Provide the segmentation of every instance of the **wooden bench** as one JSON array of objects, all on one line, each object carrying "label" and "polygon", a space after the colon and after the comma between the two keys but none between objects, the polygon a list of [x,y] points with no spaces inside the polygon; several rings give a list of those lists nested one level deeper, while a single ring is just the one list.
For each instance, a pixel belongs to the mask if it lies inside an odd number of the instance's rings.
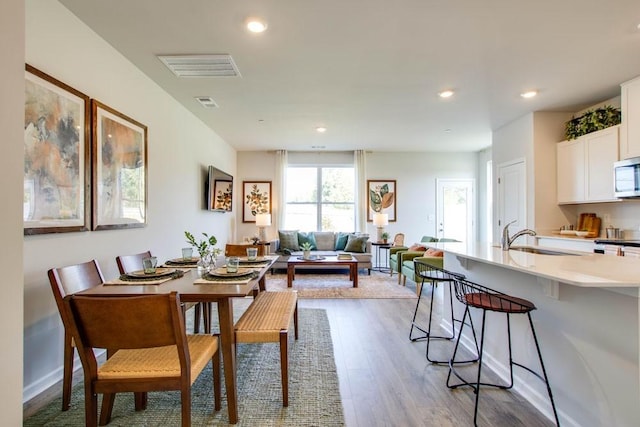
[{"label": "wooden bench", "polygon": [[297,291],[287,291],[285,292],[260,292],[235,325],[235,337],[236,343],[280,343],[281,380],[282,382],[283,406],[288,406],[288,331],[293,317],[295,339],[298,339],[298,330]]}]

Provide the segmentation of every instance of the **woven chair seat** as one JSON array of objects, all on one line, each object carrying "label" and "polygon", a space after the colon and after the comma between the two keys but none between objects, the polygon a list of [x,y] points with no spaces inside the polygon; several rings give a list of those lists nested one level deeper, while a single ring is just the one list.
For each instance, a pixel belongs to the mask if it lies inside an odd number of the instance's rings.
[{"label": "woven chair seat", "polygon": [[241,343],[262,342],[279,342],[281,331],[288,331],[297,303],[297,294],[294,290],[285,292],[264,292],[260,293],[238,321],[235,327],[236,333],[236,341]]},{"label": "woven chair seat", "polygon": [[[181,372],[176,345],[144,349],[125,349],[119,350],[98,369],[98,380],[118,380],[130,378],[155,378],[159,376],[180,378]],[[191,384],[197,379],[198,375],[211,360],[218,348],[218,339],[210,335],[188,335],[187,338],[191,363]]]}]

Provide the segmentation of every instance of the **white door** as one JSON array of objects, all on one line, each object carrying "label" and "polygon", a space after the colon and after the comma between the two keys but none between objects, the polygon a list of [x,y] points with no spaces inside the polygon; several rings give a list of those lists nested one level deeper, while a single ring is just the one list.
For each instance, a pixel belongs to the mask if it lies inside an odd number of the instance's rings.
[{"label": "white door", "polygon": [[474,216],[475,210],[474,185],[474,180],[470,179],[436,179],[437,189],[437,238],[450,238],[466,242],[470,242],[475,240],[475,232],[474,228],[475,224]]},{"label": "white door", "polygon": [[494,232],[494,242],[500,242],[502,230],[505,225],[513,221],[517,221],[509,227],[510,231],[519,230],[526,228],[526,200],[527,196],[526,185],[526,170],[524,158],[511,162],[502,164],[498,166],[497,174],[498,178],[497,185],[498,204],[497,208],[497,225]]}]

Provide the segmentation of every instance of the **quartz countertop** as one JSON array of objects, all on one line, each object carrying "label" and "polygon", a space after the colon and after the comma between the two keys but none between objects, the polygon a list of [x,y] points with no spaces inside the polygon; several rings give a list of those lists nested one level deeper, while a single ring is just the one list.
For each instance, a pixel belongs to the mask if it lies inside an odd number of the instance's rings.
[{"label": "quartz countertop", "polygon": [[[628,288],[640,288],[640,259],[636,258],[624,257],[537,246],[527,246],[567,253],[567,255],[544,255],[521,252],[515,250],[503,251],[499,245],[481,242],[466,243],[452,242],[441,243],[425,243],[425,245],[443,250],[458,257],[494,265],[548,279],[581,287]],[[512,245],[516,247],[521,245]]]}]

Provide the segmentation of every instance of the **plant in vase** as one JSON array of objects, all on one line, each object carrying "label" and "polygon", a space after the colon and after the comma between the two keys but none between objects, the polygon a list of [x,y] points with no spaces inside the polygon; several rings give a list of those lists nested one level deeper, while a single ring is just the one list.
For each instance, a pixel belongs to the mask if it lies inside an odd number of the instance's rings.
[{"label": "plant in vase", "polygon": [[205,273],[216,267],[215,266],[215,259],[221,254],[221,249],[214,247],[217,243],[216,237],[212,235],[210,236],[206,233],[202,233],[205,239],[197,241],[192,233],[185,231],[186,241],[195,248],[200,257],[197,266],[199,275]]},{"label": "plant in vase", "polygon": [[312,246],[309,242],[305,242],[300,245],[300,246],[303,251],[303,259],[307,260],[311,258],[311,252]]},{"label": "plant in vase", "polygon": [[382,242],[385,244],[387,243],[390,236],[391,235],[387,232],[383,232],[381,235]]}]

